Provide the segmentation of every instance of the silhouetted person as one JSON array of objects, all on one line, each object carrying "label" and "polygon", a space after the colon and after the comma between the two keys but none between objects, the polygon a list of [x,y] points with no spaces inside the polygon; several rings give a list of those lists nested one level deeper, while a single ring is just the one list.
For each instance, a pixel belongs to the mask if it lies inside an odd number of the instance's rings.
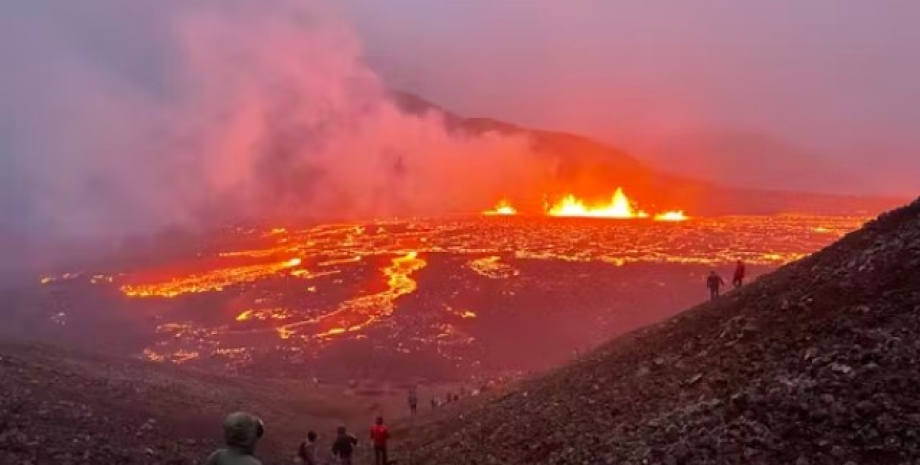
[{"label": "silhouetted person", "polygon": [[387,443],[390,437],[390,435],[382,417],[378,416],[375,423],[370,429],[370,437],[373,444],[375,461],[375,465],[388,465]]},{"label": "silhouetted person", "polygon": [[413,418],[417,413],[417,407],[418,399],[416,391],[413,389],[409,391],[407,400],[410,410],[410,414]]},{"label": "silhouetted person", "polygon": [[254,457],[255,444],[264,435],[264,425],[260,419],[250,414],[243,412],[235,412],[227,416],[223,423],[224,436],[226,447],[218,449],[207,458],[203,465],[261,465],[261,461]]},{"label": "silhouetted person", "polygon": [[706,283],[710,293],[711,301],[719,297],[721,287],[725,284],[723,280],[714,270],[712,270],[707,278]]},{"label": "silhouetted person", "polygon": [[437,399],[433,397],[430,402],[432,410],[433,410],[437,409],[438,405],[438,403]]},{"label": "silhouetted person", "polygon": [[302,443],[299,448],[298,455],[305,465],[317,465],[318,463],[316,457],[316,446],[317,434],[311,430],[307,435],[307,440]]},{"label": "silhouetted person", "polygon": [[352,459],[354,454],[355,445],[356,447],[358,442],[354,436],[348,433],[345,426],[340,426],[337,430],[337,437],[333,444],[332,451],[333,456],[339,464],[346,465],[353,465]]},{"label": "silhouetted person", "polygon": [[740,260],[738,260],[735,269],[732,282],[734,287],[737,288],[741,287],[745,278],[745,267],[744,263]]}]

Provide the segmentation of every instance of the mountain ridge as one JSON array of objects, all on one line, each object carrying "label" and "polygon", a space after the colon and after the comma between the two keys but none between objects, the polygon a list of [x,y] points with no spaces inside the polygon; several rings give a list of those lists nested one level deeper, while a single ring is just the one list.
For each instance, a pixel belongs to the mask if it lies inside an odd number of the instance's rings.
[{"label": "mountain ridge", "polygon": [[410,114],[423,115],[432,112],[442,117],[446,127],[449,131],[478,135],[494,132],[507,135],[517,135],[529,138],[532,151],[543,161],[554,168],[553,192],[530,192],[522,195],[539,207],[543,194],[557,195],[571,193],[583,197],[608,199],[616,187],[623,187],[628,194],[660,210],[683,209],[698,215],[768,214],[793,213],[844,215],[871,215],[903,204],[910,200],[890,197],[827,194],[766,189],[751,189],[723,185],[657,170],[623,150],[578,134],[531,128],[491,118],[461,116],[414,94],[394,91],[392,97],[397,106]]}]

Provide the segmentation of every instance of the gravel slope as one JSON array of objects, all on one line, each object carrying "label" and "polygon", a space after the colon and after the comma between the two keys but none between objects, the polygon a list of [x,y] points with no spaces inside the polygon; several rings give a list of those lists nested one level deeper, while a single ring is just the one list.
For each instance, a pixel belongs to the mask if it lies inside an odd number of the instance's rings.
[{"label": "gravel slope", "polygon": [[700,305],[663,323],[613,341],[580,362],[530,382],[442,422],[417,427],[402,447],[414,453],[399,464],[558,464],[689,463],[812,464],[920,463],[920,200],[886,214],[819,253],[789,265],[717,301]]}]

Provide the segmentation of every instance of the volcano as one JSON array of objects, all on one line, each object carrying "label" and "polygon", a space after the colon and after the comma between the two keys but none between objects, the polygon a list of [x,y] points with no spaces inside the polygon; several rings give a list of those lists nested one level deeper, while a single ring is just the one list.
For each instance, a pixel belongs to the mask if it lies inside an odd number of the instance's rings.
[{"label": "volcano", "polygon": [[[562,132],[529,128],[489,118],[467,117],[458,115],[417,95],[403,92],[393,92],[393,99],[403,111],[419,115],[433,113],[442,117],[447,130],[478,135],[494,132],[525,137],[530,141],[532,150],[541,161],[553,167],[555,183],[560,186],[578,186],[577,196],[609,198],[612,186],[621,186],[624,190],[663,211],[685,209],[700,215],[715,215],[801,213],[840,215],[872,215],[905,203],[906,199],[822,194],[805,192],[770,190],[723,185],[668,173],[652,168],[625,151],[584,136]],[[530,199],[539,199],[547,192],[535,192],[525,195]],[[851,179],[841,179],[840,184],[847,183]]]}]

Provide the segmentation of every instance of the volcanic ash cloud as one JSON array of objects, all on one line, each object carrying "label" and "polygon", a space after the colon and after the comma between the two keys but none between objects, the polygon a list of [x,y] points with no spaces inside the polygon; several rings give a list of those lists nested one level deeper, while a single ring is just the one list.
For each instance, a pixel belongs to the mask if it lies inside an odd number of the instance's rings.
[{"label": "volcanic ash cloud", "polygon": [[0,52],[6,70],[0,77],[0,164],[0,210],[3,229],[17,234],[75,236],[150,231],[171,224],[190,225],[246,219],[277,220],[296,218],[363,218],[396,215],[426,215],[480,210],[514,186],[521,190],[544,175],[532,162],[527,139],[494,135],[474,136],[447,132],[439,114],[409,115],[397,109],[381,79],[361,61],[361,45],[348,25],[324,4],[307,1],[218,0],[189,2],[172,0],[134,4],[112,0],[93,0],[76,3],[45,0],[9,0],[0,5],[0,25],[6,33]]}]

